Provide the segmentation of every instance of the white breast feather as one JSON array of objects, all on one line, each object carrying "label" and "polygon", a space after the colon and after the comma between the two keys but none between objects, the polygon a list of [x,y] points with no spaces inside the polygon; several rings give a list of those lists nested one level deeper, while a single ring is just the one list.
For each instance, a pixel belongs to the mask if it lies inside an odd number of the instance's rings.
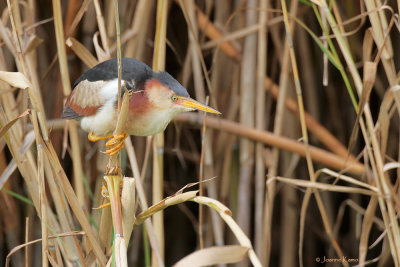
[{"label": "white breast feather", "polygon": [[170,109],[164,109],[154,108],[149,112],[142,116],[133,118],[129,116],[127,124],[129,126],[126,130],[128,134],[139,136],[147,136],[155,134],[165,130],[165,129],[169,123],[175,116],[183,111],[181,107],[177,106]]}]

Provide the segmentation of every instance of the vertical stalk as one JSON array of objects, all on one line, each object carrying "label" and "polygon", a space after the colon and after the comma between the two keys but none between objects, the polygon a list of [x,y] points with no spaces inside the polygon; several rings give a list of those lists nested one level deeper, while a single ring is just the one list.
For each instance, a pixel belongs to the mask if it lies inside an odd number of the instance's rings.
[{"label": "vertical stalk", "polygon": [[[108,191],[111,205],[112,216],[114,228],[114,251],[113,255],[115,258],[116,266],[127,266],[127,262],[126,245],[124,237],[122,222],[120,187],[122,183],[122,175],[120,165],[120,155],[119,151],[116,155],[110,156],[105,177],[104,178],[107,184]],[[125,122],[128,115],[130,95],[126,90],[121,102],[122,90],[121,84],[122,72],[121,51],[120,30],[119,15],[118,0],[114,0],[114,12],[116,31],[117,46],[118,78],[118,118],[115,131],[114,132],[114,136],[124,133]]]},{"label": "vertical stalk", "polygon": [[[65,98],[70,94],[71,90],[69,73],[66,53],[63,27],[61,5],[60,0],[53,0],[54,25],[56,37],[58,58],[60,70],[62,85]],[[85,192],[82,177],[82,161],[80,153],[80,148],[78,136],[78,131],[77,127],[76,122],[72,121],[68,121],[68,128],[70,136],[71,146],[71,158],[73,159],[74,187],[81,206],[85,206]]]},{"label": "vertical stalk", "polygon": [[[203,196],[204,194],[203,179],[204,181],[204,164],[205,150],[206,130],[206,113],[204,113],[203,118],[202,134],[201,143],[201,153],[200,157],[199,176],[199,196]],[[201,204],[199,207],[199,226],[198,230],[199,240],[199,245],[200,249],[204,249],[203,228],[203,220],[204,210]],[[205,104],[208,104],[208,100],[207,103]]]},{"label": "vertical stalk", "polygon": [[[260,130],[264,130],[265,126],[265,95],[264,82],[266,74],[267,52],[267,34],[266,30],[267,16],[267,9],[269,5],[269,0],[259,0],[260,11],[259,14],[259,23],[260,27],[258,33],[257,56],[256,89],[256,129]],[[257,143],[256,146],[255,187],[255,201],[254,228],[255,252],[260,256],[262,255],[263,247],[262,248],[263,216],[263,211],[265,184],[265,166],[263,152],[265,146],[261,143]]]},{"label": "vertical stalk", "polygon": [[[28,243],[29,241],[29,217],[26,217],[25,224],[25,243]],[[29,254],[29,246],[26,246],[24,250],[25,254],[25,267],[29,267],[30,266],[29,261],[30,261]]]},{"label": "vertical stalk", "polygon": [[[245,37],[243,49],[243,55],[240,86],[240,123],[248,127],[254,127],[254,113],[255,99],[256,55],[257,35],[253,33]],[[239,189],[237,220],[239,225],[247,236],[250,232],[250,221],[251,199],[252,191],[250,187],[253,177],[254,155],[254,146],[253,142],[245,138],[240,138],[240,166]],[[246,7],[247,10],[245,14],[246,18],[246,26],[250,26],[256,24],[257,20],[257,13],[255,9],[257,6],[257,0],[248,0]]]},{"label": "vertical stalk", "polygon": [[42,267],[48,267],[48,234],[47,225],[48,221],[47,217],[46,196],[44,177],[44,156],[42,138],[40,137],[39,128],[37,121],[37,117],[36,112],[32,111],[32,121],[34,125],[35,134],[37,145],[37,176],[39,188],[40,214],[41,225],[42,237]]},{"label": "vertical stalk", "polygon": [[[312,159],[310,154],[308,134],[306,125],[305,120],[304,104],[303,103],[302,90],[300,82],[298,69],[293,44],[293,40],[292,35],[289,24],[288,15],[286,4],[286,0],[281,0],[282,7],[287,40],[289,47],[290,58],[297,98],[301,128],[303,141],[306,149],[306,160],[308,169],[309,177],[312,182],[315,182],[316,180]],[[301,213],[302,216],[300,233],[301,235],[301,245],[302,243],[302,238],[304,227],[304,223],[306,210],[309,200],[311,192],[312,194],[313,192],[319,209],[324,226],[326,232],[330,240],[335,251],[340,258],[344,256],[342,251],[332,234],[332,229],[329,221],[328,220],[327,214],[320,195],[319,192],[314,190],[308,187],[306,193],[303,203]],[[302,266],[302,257],[301,246],[299,246],[300,265]],[[347,262],[341,263],[345,266],[349,266]]]},{"label": "vertical stalk", "polygon": [[[153,59],[153,71],[163,71],[165,67],[166,39],[168,7],[168,0],[158,0],[157,7],[155,41]],[[163,199],[163,168],[164,164],[163,160],[164,150],[164,132],[155,135],[153,141],[153,203],[157,203]],[[159,243],[159,249],[163,260],[164,258],[164,233],[163,212],[159,212],[153,216],[154,227],[156,236]],[[156,266],[158,266],[155,253],[153,250],[152,257],[152,263]]]},{"label": "vertical stalk", "polygon": [[39,190],[41,209],[41,219],[42,241],[42,266],[44,267],[48,267],[48,252],[49,254],[48,245],[49,245],[48,238],[47,224],[46,197],[44,177],[44,169],[43,164],[44,166],[43,160],[44,162],[43,146],[40,142],[38,145],[37,143],[38,155],[38,173],[39,185]]},{"label": "vertical stalk", "polygon": [[[96,13],[96,18],[99,29],[99,31],[103,48],[105,52],[109,57],[110,55],[109,47],[108,43],[108,40],[105,27],[104,18],[102,14],[101,8],[100,5],[99,0],[94,0],[94,4]],[[118,52],[118,47],[117,50]]]},{"label": "vertical stalk", "polygon": [[[290,63],[289,52],[289,46],[286,41],[287,37],[283,42],[284,47],[282,61],[281,73],[279,79],[279,85],[280,89],[276,107],[273,133],[278,136],[282,134],[285,109],[285,101],[287,97],[287,92],[289,84]],[[265,197],[264,211],[264,238],[263,236],[265,249],[263,249],[264,254],[262,258],[267,267],[270,259],[271,245],[272,221],[275,199],[275,182],[273,181],[268,185]],[[274,178],[278,173],[278,166],[280,154],[280,150],[276,148],[273,148],[272,153],[272,163],[268,171],[268,178]],[[293,14],[297,14],[298,2],[293,0],[291,3],[290,12]],[[295,24],[291,23],[289,27],[293,30]]]},{"label": "vertical stalk", "polygon": [[117,52],[118,72],[118,109],[120,112],[121,108],[121,97],[122,93],[121,82],[122,68],[121,57],[121,46],[120,33],[119,14],[118,0],[114,0],[114,8],[116,31],[117,39],[116,37],[117,47]]},{"label": "vertical stalk", "polygon": [[132,57],[143,61],[144,55],[143,51],[145,47],[146,41],[147,26],[150,22],[151,14],[153,12],[154,0],[139,0],[137,4],[131,25],[131,30],[137,33],[136,37],[129,40],[125,46],[124,54],[128,57]]}]

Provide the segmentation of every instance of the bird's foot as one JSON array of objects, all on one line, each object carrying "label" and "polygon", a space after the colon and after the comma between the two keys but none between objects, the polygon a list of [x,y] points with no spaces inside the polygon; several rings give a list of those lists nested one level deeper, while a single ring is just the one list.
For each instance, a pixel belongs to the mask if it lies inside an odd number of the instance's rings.
[{"label": "bird's foot", "polygon": [[90,132],[88,136],[88,139],[93,142],[98,142],[96,141],[107,139],[115,137],[113,135],[103,136],[97,136],[92,132]]},{"label": "bird's foot", "polygon": [[[109,199],[109,192],[107,187],[105,183],[103,183],[101,190],[101,195],[103,198],[104,199]],[[123,180],[121,180],[119,185],[120,189],[120,193],[122,194],[123,182]],[[107,204],[103,204],[98,208],[103,208],[108,206],[109,204],[105,203]]]},{"label": "bird's foot", "polygon": [[98,207],[92,209],[98,210],[99,209],[103,209],[108,207],[112,205],[110,204],[112,203],[108,202],[103,204]]},{"label": "bird's foot", "polygon": [[128,134],[124,132],[124,133],[116,135],[113,136],[106,144],[106,145],[109,149],[105,152],[110,156],[112,156],[118,153],[124,146],[124,141],[128,136]]}]

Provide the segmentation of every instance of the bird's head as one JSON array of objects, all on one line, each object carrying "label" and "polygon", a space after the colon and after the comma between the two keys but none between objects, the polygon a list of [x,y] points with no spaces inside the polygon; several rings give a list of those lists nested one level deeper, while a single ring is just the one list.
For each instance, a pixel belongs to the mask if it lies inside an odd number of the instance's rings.
[{"label": "bird's head", "polygon": [[221,114],[220,112],[191,98],[188,93],[186,89],[176,80],[170,75],[166,72],[159,72],[155,73],[153,77],[145,83],[145,92],[149,101],[160,109],[167,110],[174,116],[182,112],[188,111],[199,110],[211,113],[217,114]]}]

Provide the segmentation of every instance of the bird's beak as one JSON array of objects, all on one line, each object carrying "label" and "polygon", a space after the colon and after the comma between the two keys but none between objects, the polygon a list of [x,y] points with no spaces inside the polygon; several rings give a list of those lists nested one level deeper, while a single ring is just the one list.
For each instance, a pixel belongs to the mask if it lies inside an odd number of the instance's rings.
[{"label": "bird's beak", "polygon": [[189,98],[183,97],[179,97],[178,102],[179,105],[192,109],[199,110],[211,113],[217,114],[221,114],[220,112],[206,105],[202,104],[199,102],[193,99],[188,97]]}]

